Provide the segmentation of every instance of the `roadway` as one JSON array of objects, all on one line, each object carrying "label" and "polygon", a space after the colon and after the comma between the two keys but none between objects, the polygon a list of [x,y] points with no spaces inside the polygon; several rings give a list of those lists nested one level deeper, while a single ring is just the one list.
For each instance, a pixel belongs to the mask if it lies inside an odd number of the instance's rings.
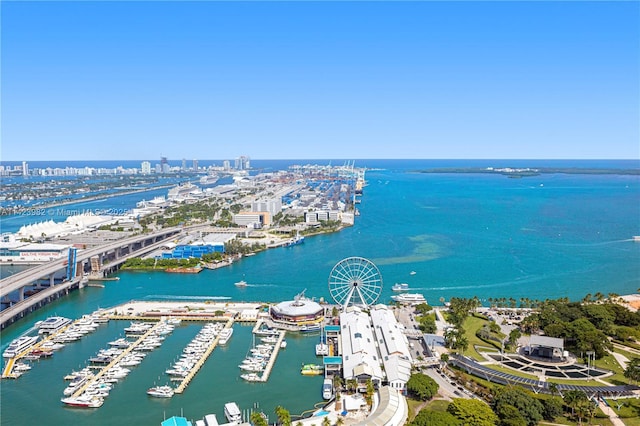
[{"label": "roadway", "polygon": [[[53,274],[66,267],[67,258],[63,258],[58,260],[53,261],[34,267],[0,280],[0,299],[26,286],[31,285],[38,280]],[[170,228],[151,234],[139,235],[116,241],[100,247],[86,250],[79,250],[76,261],[82,261],[90,259],[91,257],[142,241],[175,233],[182,230],[180,228]]]}]

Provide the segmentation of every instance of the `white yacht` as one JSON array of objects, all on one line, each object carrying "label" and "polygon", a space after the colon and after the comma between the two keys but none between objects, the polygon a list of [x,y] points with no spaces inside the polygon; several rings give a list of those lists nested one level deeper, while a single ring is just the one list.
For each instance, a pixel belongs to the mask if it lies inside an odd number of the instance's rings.
[{"label": "white yacht", "polygon": [[393,285],[391,289],[395,292],[399,292],[408,291],[409,289],[409,285],[406,283],[397,283]]},{"label": "white yacht", "polygon": [[230,402],[225,404],[224,409],[224,413],[227,419],[231,423],[241,423],[242,419],[241,411],[238,406],[235,402]]},{"label": "white yacht", "polygon": [[233,333],[233,328],[226,328],[219,332],[219,339],[218,344],[223,345],[227,344]]},{"label": "white yacht", "polygon": [[332,398],[333,394],[333,384],[331,379],[328,378],[324,380],[322,388],[322,393],[323,399],[328,400]]},{"label": "white yacht", "polygon": [[319,342],[321,343],[316,344],[315,349],[316,356],[325,356],[329,355],[329,346],[328,344],[324,342]]},{"label": "white yacht", "polygon": [[45,320],[39,323],[38,327],[39,331],[38,330],[39,334],[50,334],[54,333],[71,322],[71,319],[57,316],[53,316],[48,318]]},{"label": "white yacht", "polygon": [[260,376],[256,373],[248,373],[244,374],[241,374],[240,376],[243,380],[251,382],[256,382],[261,381],[261,380]]},{"label": "white yacht", "polygon": [[28,349],[36,343],[38,339],[38,336],[22,336],[12,341],[3,354],[3,358],[12,358],[17,356]]},{"label": "white yacht", "polygon": [[154,397],[165,398],[169,398],[173,396],[174,395],[174,391],[172,387],[167,385],[163,386],[158,386],[152,387],[147,390],[147,394]]},{"label": "white yacht", "polygon": [[423,295],[418,293],[405,293],[397,295],[390,297],[395,301],[401,303],[418,304],[427,302]]}]

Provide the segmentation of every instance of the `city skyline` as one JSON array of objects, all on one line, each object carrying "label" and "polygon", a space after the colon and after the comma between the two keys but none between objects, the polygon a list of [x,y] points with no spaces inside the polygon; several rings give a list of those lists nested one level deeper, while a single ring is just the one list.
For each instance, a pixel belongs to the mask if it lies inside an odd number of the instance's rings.
[{"label": "city skyline", "polygon": [[275,2],[2,2],[2,161],[137,159],[167,157],[173,159],[236,158],[241,151],[256,159],[412,158],[513,159],[518,158],[639,159],[640,72],[638,2]]}]

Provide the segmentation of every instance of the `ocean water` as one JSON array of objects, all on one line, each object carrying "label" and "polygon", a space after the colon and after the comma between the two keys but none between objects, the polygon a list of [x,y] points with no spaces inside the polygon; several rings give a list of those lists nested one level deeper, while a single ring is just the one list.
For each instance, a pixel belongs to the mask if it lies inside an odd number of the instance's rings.
[{"label": "ocean water", "polygon": [[[2,332],[2,347],[32,326],[35,321],[54,314],[73,317],[130,300],[186,300],[219,297],[240,301],[285,301],[304,291],[307,296],[331,300],[327,281],[334,265],[346,257],[366,257],[377,265],[384,285],[377,301],[388,303],[393,283],[405,282],[435,305],[452,297],[505,297],[539,299],[566,297],[580,300],[586,293],[634,293],[640,286],[640,244],[631,240],[632,235],[640,235],[640,177],[625,175],[574,175],[554,174],[516,179],[486,174],[435,174],[415,172],[423,168],[463,166],[594,166],[591,162],[568,163],[530,162],[433,162],[400,160],[358,165],[378,168],[367,172],[367,182],[355,225],[338,233],[310,237],[301,245],[270,250],[244,259],[230,267],[189,276],[152,272],[121,272],[119,281],[107,282],[104,288],[86,288],[51,304]],[[314,362],[313,348],[318,336],[289,336],[290,346],[281,353],[269,383],[257,385],[241,382],[237,366],[250,346],[250,329],[238,325],[228,348],[215,352],[185,394],[166,401],[149,400],[144,393],[197,328],[178,328],[171,342],[152,355],[115,389],[100,410],[66,410],[59,401],[64,385],[61,378],[73,369],[82,366],[85,360],[118,334],[125,323],[113,323],[87,339],[65,348],[51,360],[42,361],[17,381],[2,381],[1,420],[3,425],[44,423],[102,425],[125,423],[157,425],[164,418],[183,411],[189,419],[197,419],[212,411],[221,416],[224,403],[235,399],[244,410],[257,404],[270,414],[278,403],[298,414],[320,400],[321,379],[299,376],[300,362]],[[637,162],[605,162],[602,167],[637,168]],[[243,279],[250,285],[238,289],[233,283]],[[281,167],[285,162],[268,166]]]}]

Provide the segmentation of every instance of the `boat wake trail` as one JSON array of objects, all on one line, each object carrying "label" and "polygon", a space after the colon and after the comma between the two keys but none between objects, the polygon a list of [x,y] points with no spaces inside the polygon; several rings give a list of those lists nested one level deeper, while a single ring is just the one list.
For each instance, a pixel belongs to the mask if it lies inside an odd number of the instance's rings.
[{"label": "boat wake trail", "polygon": [[544,277],[536,275],[531,275],[514,280],[502,282],[486,284],[478,284],[459,286],[450,286],[428,287],[417,288],[411,287],[410,291],[411,290],[431,291],[434,290],[457,290],[478,289],[493,288],[504,287],[534,282],[539,280]]},{"label": "boat wake trail", "polygon": [[170,295],[148,295],[143,298],[145,300],[192,300],[196,301],[205,300],[229,300],[232,298],[228,296],[192,296]]},{"label": "boat wake trail", "polygon": [[599,242],[593,243],[551,243],[551,245],[559,246],[574,247],[591,247],[604,246],[623,243],[631,242],[636,241],[632,238],[628,239],[618,240]]}]

